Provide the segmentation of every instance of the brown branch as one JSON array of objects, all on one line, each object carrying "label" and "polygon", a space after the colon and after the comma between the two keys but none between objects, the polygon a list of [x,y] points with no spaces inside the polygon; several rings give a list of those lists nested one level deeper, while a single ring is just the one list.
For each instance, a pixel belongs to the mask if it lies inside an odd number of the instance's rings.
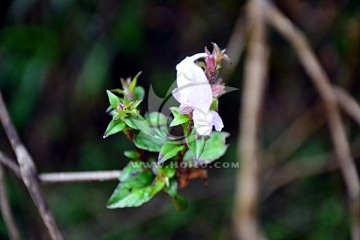
[{"label": "brown branch", "polygon": [[20,168],[21,177],[27,188],[32,198],[49,233],[52,239],[63,239],[63,238],[52,215],[42,194],[37,177],[36,170],[34,163],[30,155],[25,148],[21,142],[19,137],[11,121],[4,102],[0,91],[0,119],[14,151]]},{"label": "brown branch", "polygon": [[243,240],[254,240],[262,238],[257,221],[258,195],[258,148],[257,131],[259,124],[259,117],[267,69],[267,65],[268,51],[265,40],[265,28],[262,4],[262,0],[250,0],[248,7],[248,20],[251,25],[249,40],[249,53],[246,59],[243,94],[242,97],[242,106],[240,118],[240,129],[238,143],[238,156],[241,166],[237,174],[235,194],[235,207],[233,219],[235,238]]},{"label": "brown branch", "polygon": [[[314,176],[332,171],[339,169],[339,164],[334,154],[329,152],[312,157],[304,159],[299,159],[286,163],[283,167],[278,168],[274,171],[270,172],[264,176],[263,181],[266,185],[263,192],[263,201],[267,198],[274,192],[278,189],[288,184],[301,178],[309,177]],[[354,155],[357,156],[360,154],[360,143],[358,138],[353,144],[354,151]]]},{"label": "brown branch", "polygon": [[[116,170],[110,170],[108,171],[100,171],[78,172],[64,172],[42,173],[38,174],[37,178],[39,179],[40,183],[45,184],[61,183],[80,182],[106,181],[117,180],[120,175],[122,171]],[[15,164],[13,160],[8,157],[0,151],[0,162],[13,171],[18,178],[21,179],[20,171],[19,167]]]},{"label": "brown branch", "polygon": [[268,20],[293,46],[301,62],[308,74],[311,78],[323,101],[327,112],[329,127],[336,154],[347,189],[349,195],[351,200],[351,212],[353,219],[352,238],[357,240],[360,239],[360,204],[359,199],[360,189],[359,178],[350,151],[349,144],[346,138],[346,134],[336,101],[336,97],[332,87],[328,78],[311,49],[307,40],[302,32],[298,29],[279,11],[273,6],[269,4],[264,8],[266,11]]},{"label": "brown branch", "polygon": [[225,64],[222,69],[222,75],[225,82],[227,82],[229,78],[235,70],[239,62],[244,49],[245,43],[245,38],[247,34],[248,29],[246,29],[247,24],[245,24],[244,17],[244,11],[242,8],[240,11],[233,30],[227,45],[226,50],[227,54],[230,58],[231,60],[231,64]]},{"label": "brown branch", "polygon": [[356,100],[342,88],[340,87],[334,87],[334,91],[336,95],[337,99],[338,102],[341,108],[349,115],[360,125],[360,107]]},{"label": "brown branch", "polygon": [[2,152],[0,150],[0,163],[1,163],[8,168],[20,179],[21,179],[20,169],[16,163]]},{"label": "brown branch", "polygon": [[18,240],[20,239],[20,235],[13,217],[6,190],[5,183],[3,167],[0,163],[0,206],[3,218],[6,226],[9,232],[9,236],[11,240]]},{"label": "brown branch", "polygon": [[[316,105],[307,110],[294,120],[287,129],[276,138],[268,148],[262,155],[264,159],[266,160],[263,164],[262,169],[267,170],[275,165],[280,163],[290,157],[309,137],[313,134],[325,123],[325,119],[319,112],[322,108],[321,104],[316,104]],[[283,147],[285,142],[287,147]]]},{"label": "brown branch", "polygon": [[338,165],[334,158],[333,154],[327,153],[328,154],[323,154],[313,157],[305,159],[300,159],[288,162],[288,163],[281,167],[276,169],[266,176],[264,178],[263,183],[264,181],[263,196],[263,201],[267,198],[274,192],[278,189],[292,182],[302,178],[318,175],[333,170],[338,169]]},{"label": "brown branch", "polygon": [[80,172],[70,172],[48,173],[43,173],[39,175],[39,180],[44,184],[62,183],[79,182],[107,181],[114,180],[115,180],[119,178],[121,171],[113,170],[111,171],[102,171]]}]

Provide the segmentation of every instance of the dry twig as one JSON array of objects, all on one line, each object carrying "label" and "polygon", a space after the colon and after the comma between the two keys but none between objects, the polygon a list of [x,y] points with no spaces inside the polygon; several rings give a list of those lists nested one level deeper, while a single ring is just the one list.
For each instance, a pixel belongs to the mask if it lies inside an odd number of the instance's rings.
[{"label": "dry twig", "polygon": [[9,139],[18,161],[20,169],[21,177],[27,188],[33,200],[52,239],[63,239],[63,238],[52,215],[42,194],[37,177],[36,170],[34,163],[30,155],[26,149],[21,142],[19,137],[11,121],[4,102],[0,92],[0,119],[2,123],[6,133]]},{"label": "dry twig", "polygon": [[69,172],[49,173],[45,173],[39,174],[39,179],[42,183],[46,184],[59,183],[80,182],[106,181],[118,179],[121,173],[121,171],[113,170],[111,171],[103,171],[81,172]]},{"label": "dry twig", "polygon": [[243,16],[244,15],[244,11],[242,8],[240,11],[233,30],[227,45],[226,50],[227,54],[230,58],[232,62],[231,64],[226,64],[223,66],[222,73],[223,78],[226,83],[232,74],[236,68],[239,62],[244,49],[245,43],[245,38],[247,35],[248,30],[246,27],[245,20]]},{"label": "dry twig", "polygon": [[251,25],[249,40],[249,53],[246,60],[244,80],[245,79],[242,101],[242,109],[240,119],[240,130],[238,142],[238,158],[241,164],[240,170],[237,175],[235,194],[234,229],[236,239],[249,240],[261,239],[261,234],[258,228],[257,217],[258,189],[258,148],[257,133],[261,103],[263,98],[263,91],[265,84],[268,50],[265,41],[265,27],[262,4],[262,0],[253,0],[249,2],[248,15],[248,20]]},{"label": "dry twig", "polygon": [[360,239],[360,206],[359,197],[360,191],[359,178],[353,161],[351,155],[348,141],[347,141],[344,127],[336,101],[336,97],[332,87],[328,78],[311,49],[303,33],[298,29],[279,11],[273,6],[269,4],[264,8],[266,12],[267,18],[270,23],[292,44],[300,60],[308,74],[311,78],[323,101],[327,112],[329,127],[335,150],[335,153],[337,157],[347,189],[349,195],[351,200],[351,213],[353,217],[353,221],[352,236],[354,240]]},{"label": "dry twig", "polygon": [[18,240],[20,239],[20,235],[13,217],[6,190],[5,183],[3,167],[0,163],[0,205],[3,218],[6,226],[9,232],[9,236],[11,240]]},{"label": "dry twig", "polygon": [[[289,158],[309,137],[313,134],[325,123],[325,119],[322,115],[317,113],[323,108],[320,104],[316,104],[316,105],[306,111],[293,121],[287,129],[281,133],[279,137],[275,139],[265,152],[262,155],[267,157],[266,161],[263,164],[262,169],[266,170],[283,161]],[[283,147],[284,143],[286,143],[286,147]]]},{"label": "dry twig", "polygon": [[8,168],[19,178],[21,178],[20,171],[20,170],[17,164],[11,159],[2,152],[0,150],[0,163],[1,163]]},{"label": "dry twig", "polygon": [[[64,183],[75,182],[83,182],[104,181],[117,180],[122,172],[118,170],[110,170],[108,171],[99,171],[77,172],[62,172],[42,173],[38,174],[38,178],[42,184]],[[13,160],[8,157],[0,151],[0,162],[13,171],[16,176],[21,179],[20,171],[19,167],[15,164]]]},{"label": "dry twig", "polygon": [[334,91],[336,95],[337,100],[341,108],[349,115],[360,125],[360,107],[356,100],[354,100],[352,96],[346,92],[343,88],[339,87],[334,87]]}]

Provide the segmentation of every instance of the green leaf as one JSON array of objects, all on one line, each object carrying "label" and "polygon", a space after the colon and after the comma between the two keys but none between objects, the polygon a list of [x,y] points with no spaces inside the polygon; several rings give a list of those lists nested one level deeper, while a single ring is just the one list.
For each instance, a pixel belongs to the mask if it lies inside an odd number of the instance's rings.
[{"label": "green leaf", "polygon": [[132,150],[126,150],[128,151],[124,151],[124,155],[129,158],[132,159],[138,159],[140,158],[140,154],[136,151]]},{"label": "green leaf", "polygon": [[165,175],[169,178],[175,177],[174,176],[176,172],[176,168],[172,166],[168,165],[169,166],[166,166],[162,168]]},{"label": "green leaf", "polygon": [[142,74],[141,70],[133,79],[129,86],[129,90],[131,94],[133,94],[136,86],[137,85],[137,81],[138,77]]},{"label": "green leaf", "polygon": [[210,107],[210,110],[217,111],[218,109],[219,100],[216,98],[214,98],[212,103]]},{"label": "green leaf", "polygon": [[129,104],[130,104],[130,100],[129,99],[126,95],[125,93],[124,96],[123,100],[124,104],[124,108],[128,108]]},{"label": "green leaf", "polygon": [[120,183],[110,198],[108,202],[107,208],[112,209],[116,208],[133,207],[137,207],[147,202],[153,198],[156,194],[164,188],[165,184],[163,181],[155,181],[153,182],[142,182],[141,185],[133,185],[125,183]]},{"label": "green leaf", "polygon": [[131,105],[131,109],[134,110],[132,109],[137,109],[137,108],[142,101],[143,100],[136,100],[132,102]]},{"label": "green leaf", "polygon": [[109,124],[104,134],[103,138],[105,138],[109,136],[117,133],[123,130],[126,126],[125,121],[124,123],[121,119],[115,120],[113,119]]},{"label": "green leaf", "polygon": [[206,137],[204,136],[200,136],[196,134],[191,134],[186,137],[186,141],[187,145],[191,152],[196,162],[197,161],[200,159],[200,158],[205,149],[206,143]]},{"label": "green leaf", "polygon": [[115,118],[118,119],[124,119],[128,116],[126,112],[124,110],[120,110],[120,111],[116,113],[116,112],[115,110],[116,115]]},{"label": "green leaf", "polygon": [[[207,140],[206,143],[204,150],[200,157],[198,161],[202,161],[206,163],[209,163],[214,161],[218,159],[225,154],[226,151],[228,146],[225,144],[225,140],[229,135],[229,133],[223,132],[212,132],[210,139]],[[188,161],[192,162],[194,159],[192,152],[190,150],[185,154],[184,159],[184,161]]]},{"label": "green leaf", "polygon": [[179,107],[170,107],[170,109],[172,113],[174,116],[175,118],[178,114],[179,116],[178,108]]},{"label": "green leaf", "polygon": [[176,195],[172,198],[172,201],[178,211],[182,211],[186,210],[187,206],[188,208],[188,203],[186,199],[180,195],[178,194]]},{"label": "green leaf", "polygon": [[187,122],[191,120],[192,119],[188,116],[190,115],[184,114],[178,114],[173,120],[170,125],[170,127],[176,126]]},{"label": "green leaf", "polygon": [[182,211],[186,209],[188,205],[188,204],[185,198],[184,198],[177,193],[178,187],[177,181],[175,179],[171,179],[171,180],[169,185],[165,187],[165,190],[169,195],[172,199],[172,201],[178,211]]},{"label": "green leaf", "polygon": [[176,168],[174,166],[170,165],[165,165],[167,166],[161,165],[156,165],[157,169],[156,168],[157,174],[158,176],[163,177],[170,178],[174,177],[175,173],[176,173]]},{"label": "green leaf", "polygon": [[134,94],[137,100],[141,100],[144,99],[145,93],[145,92],[144,88],[140,86],[136,86],[134,90]]},{"label": "green leaf", "polygon": [[145,163],[140,161],[131,161],[124,169],[119,179],[120,183],[115,190],[109,200],[107,207],[110,208],[137,207],[148,201],[155,195],[164,188],[165,182],[159,179],[155,178],[153,174],[147,169]]},{"label": "green leaf", "polygon": [[160,150],[165,141],[165,140],[152,136],[149,135],[143,132],[137,133],[139,134],[134,135],[134,143],[138,148],[146,150],[153,152],[160,152]]},{"label": "green leaf", "polygon": [[111,92],[111,91],[108,90],[106,91],[108,96],[109,102],[112,108],[116,110],[117,108],[118,103],[120,102],[120,98]]},{"label": "green leaf", "polygon": [[[135,161],[130,161],[123,169],[119,177],[119,181],[122,182],[123,182],[134,176],[140,172],[145,172],[149,169],[147,169],[145,163],[139,160],[133,160]],[[147,173],[149,173],[148,171]]]},{"label": "green leaf", "polygon": [[166,142],[161,148],[158,159],[158,164],[161,164],[167,160],[175,156],[181,151],[183,150],[185,146],[180,144],[177,142],[172,142],[168,141],[170,142]]},{"label": "green leaf", "polygon": [[166,138],[166,136],[168,132],[167,118],[164,114],[157,112],[153,112],[146,114],[146,116],[145,116],[149,123],[152,130],[151,134],[153,134],[158,136],[161,138]]},{"label": "green leaf", "polygon": [[124,120],[128,126],[134,129],[139,130],[148,134],[152,134],[152,131],[148,123],[143,117],[139,115],[139,116],[136,117],[132,116],[129,117],[124,119]]}]

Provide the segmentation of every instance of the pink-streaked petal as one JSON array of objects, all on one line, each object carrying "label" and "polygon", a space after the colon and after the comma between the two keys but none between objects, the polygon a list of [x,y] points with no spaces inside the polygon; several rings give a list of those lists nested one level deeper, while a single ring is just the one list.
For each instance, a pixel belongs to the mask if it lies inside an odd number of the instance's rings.
[{"label": "pink-streaked petal", "polygon": [[180,105],[178,110],[180,114],[187,114],[194,110],[193,108],[185,104],[182,104]]},{"label": "pink-streaked petal", "polygon": [[215,127],[216,131],[220,132],[224,126],[223,122],[221,118],[217,112],[215,111],[211,111],[212,117],[213,115],[212,122],[212,123]]},{"label": "pink-streaked petal", "polygon": [[212,92],[213,97],[218,97],[224,93],[225,92],[225,88],[224,84],[213,84],[212,86],[211,84]]},{"label": "pink-streaked petal", "polygon": [[187,100],[186,95],[182,94],[181,90],[179,88],[175,88],[172,92],[173,97],[180,103],[184,103],[188,101]]}]

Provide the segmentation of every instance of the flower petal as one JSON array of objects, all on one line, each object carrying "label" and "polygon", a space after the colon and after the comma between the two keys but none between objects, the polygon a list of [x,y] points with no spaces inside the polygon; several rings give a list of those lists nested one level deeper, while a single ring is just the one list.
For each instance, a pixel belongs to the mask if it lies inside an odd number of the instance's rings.
[{"label": "flower petal", "polygon": [[206,113],[198,109],[196,109],[193,111],[193,115],[194,127],[199,135],[210,135],[212,131],[213,126],[212,121],[213,116],[210,111]]},{"label": "flower petal", "polygon": [[210,111],[213,117],[212,119],[212,123],[215,127],[216,131],[220,132],[224,126],[223,122],[221,118],[217,112],[215,111]]},{"label": "flower petal", "polygon": [[193,108],[185,104],[181,104],[178,110],[180,114],[187,114],[194,110]]}]

